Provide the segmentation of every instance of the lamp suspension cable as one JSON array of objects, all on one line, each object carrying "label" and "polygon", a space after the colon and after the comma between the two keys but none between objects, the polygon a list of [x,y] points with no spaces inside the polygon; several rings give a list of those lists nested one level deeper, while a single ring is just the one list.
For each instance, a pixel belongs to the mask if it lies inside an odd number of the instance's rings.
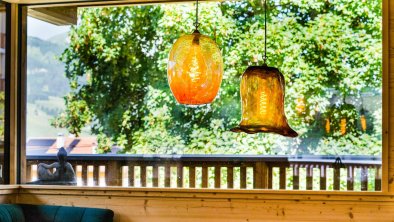
[{"label": "lamp suspension cable", "polygon": [[198,9],[199,11],[198,7],[199,3],[198,5],[198,0],[196,0],[196,11],[195,16],[196,14],[195,22],[194,26],[195,24],[195,31],[198,31],[199,24],[198,19]]},{"label": "lamp suspension cable", "polygon": [[267,0],[264,0],[264,31],[265,29],[264,36],[264,58],[263,56],[264,65],[266,65],[267,57]]}]

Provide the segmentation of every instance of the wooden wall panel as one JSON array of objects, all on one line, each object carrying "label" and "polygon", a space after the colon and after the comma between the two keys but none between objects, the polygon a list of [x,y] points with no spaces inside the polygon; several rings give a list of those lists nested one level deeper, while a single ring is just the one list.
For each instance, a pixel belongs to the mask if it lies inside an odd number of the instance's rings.
[{"label": "wooden wall panel", "polygon": [[17,198],[17,195],[19,190],[19,186],[7,185],[0,185],[0,203],[15,203]]},{"label": "wooden wall panel", "polygon": [[274,191],[224,191],[195,189],[191,190],[179,189],[170,189],[104,188],[98,189],[83,187],[61,188],[22,186],[16,200],[19,203],[62,205],[107,208],[112,209],[115,213],[115,222],[122,222],[131,221],[135,222],[178,221],[253,221],[375,221],[394,221],[394,196],[377,193],[355,193],[347,194],[343,192],[333,192],[329,195],[316,192],[289,191],[279,194]]}]

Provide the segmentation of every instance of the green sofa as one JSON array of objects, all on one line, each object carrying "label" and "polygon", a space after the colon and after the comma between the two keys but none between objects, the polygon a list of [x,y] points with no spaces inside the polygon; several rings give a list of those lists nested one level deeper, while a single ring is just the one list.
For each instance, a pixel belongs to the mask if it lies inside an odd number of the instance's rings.
[{"label": "green sofa", "polygon": [[113,218],[114,214],[112,210],[106,209],[91,208],[73,207],[60,206],[40,205],[16,204],[0,204],[0,222],[113,222]]}]

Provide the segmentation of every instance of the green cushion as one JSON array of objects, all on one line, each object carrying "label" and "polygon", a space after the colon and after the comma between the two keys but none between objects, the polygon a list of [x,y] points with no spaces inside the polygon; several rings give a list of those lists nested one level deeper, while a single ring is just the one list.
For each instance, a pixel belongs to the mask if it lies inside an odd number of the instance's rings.
[{"label": "green cushion", "polygon": [[106,209],[92,208],[72,207],[60,206],[38,205],[32,205],[24,204],[16,205],[0,204],[0,221],[3,222],[112,222],[114,214],[113,211]]},{"label": "green cushion", "polygon": [[56,215],[54,222],[69,222],[67,221],[74,222],[78,222],[82,221],[83,215],[84,217],[85,208],[69,207],[59,207],[59,209]]},{"label": "green cushion", "polygon": [[19,205],[9,204],[3,204],[1,205],[0,206],[0,221],[3,222],[25,222],[24,214],[21,207]]},{"label": "green cushion", "polygon": [[84,216],[81,221],[82,222],[93,222],[97,221],[104,222],[112,222],[114,214],[112,210],[104,209],[89,208],[85,208]]},{"label": "green cushion", "polygon": [[60,206],[37,205],[29,205],[21,204],[25,217],[26,222],[54,222],[57,212],[60,207]]}]

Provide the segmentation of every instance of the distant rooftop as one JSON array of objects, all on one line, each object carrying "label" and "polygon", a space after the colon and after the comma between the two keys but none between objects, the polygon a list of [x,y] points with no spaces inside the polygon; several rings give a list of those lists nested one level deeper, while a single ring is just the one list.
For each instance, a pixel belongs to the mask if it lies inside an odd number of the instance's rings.
[{"label": "distant rooftop", "polygon": [[[65,138],[64,146],[69,154],[95,154],[95,149],[97,145],[97,141],[95,137],[91,137],[71,138]],[[27,143],[27,154],[29,155],[52,154],[56,154],[58,150],[56,146],[56,138],[30,138]]]}]

